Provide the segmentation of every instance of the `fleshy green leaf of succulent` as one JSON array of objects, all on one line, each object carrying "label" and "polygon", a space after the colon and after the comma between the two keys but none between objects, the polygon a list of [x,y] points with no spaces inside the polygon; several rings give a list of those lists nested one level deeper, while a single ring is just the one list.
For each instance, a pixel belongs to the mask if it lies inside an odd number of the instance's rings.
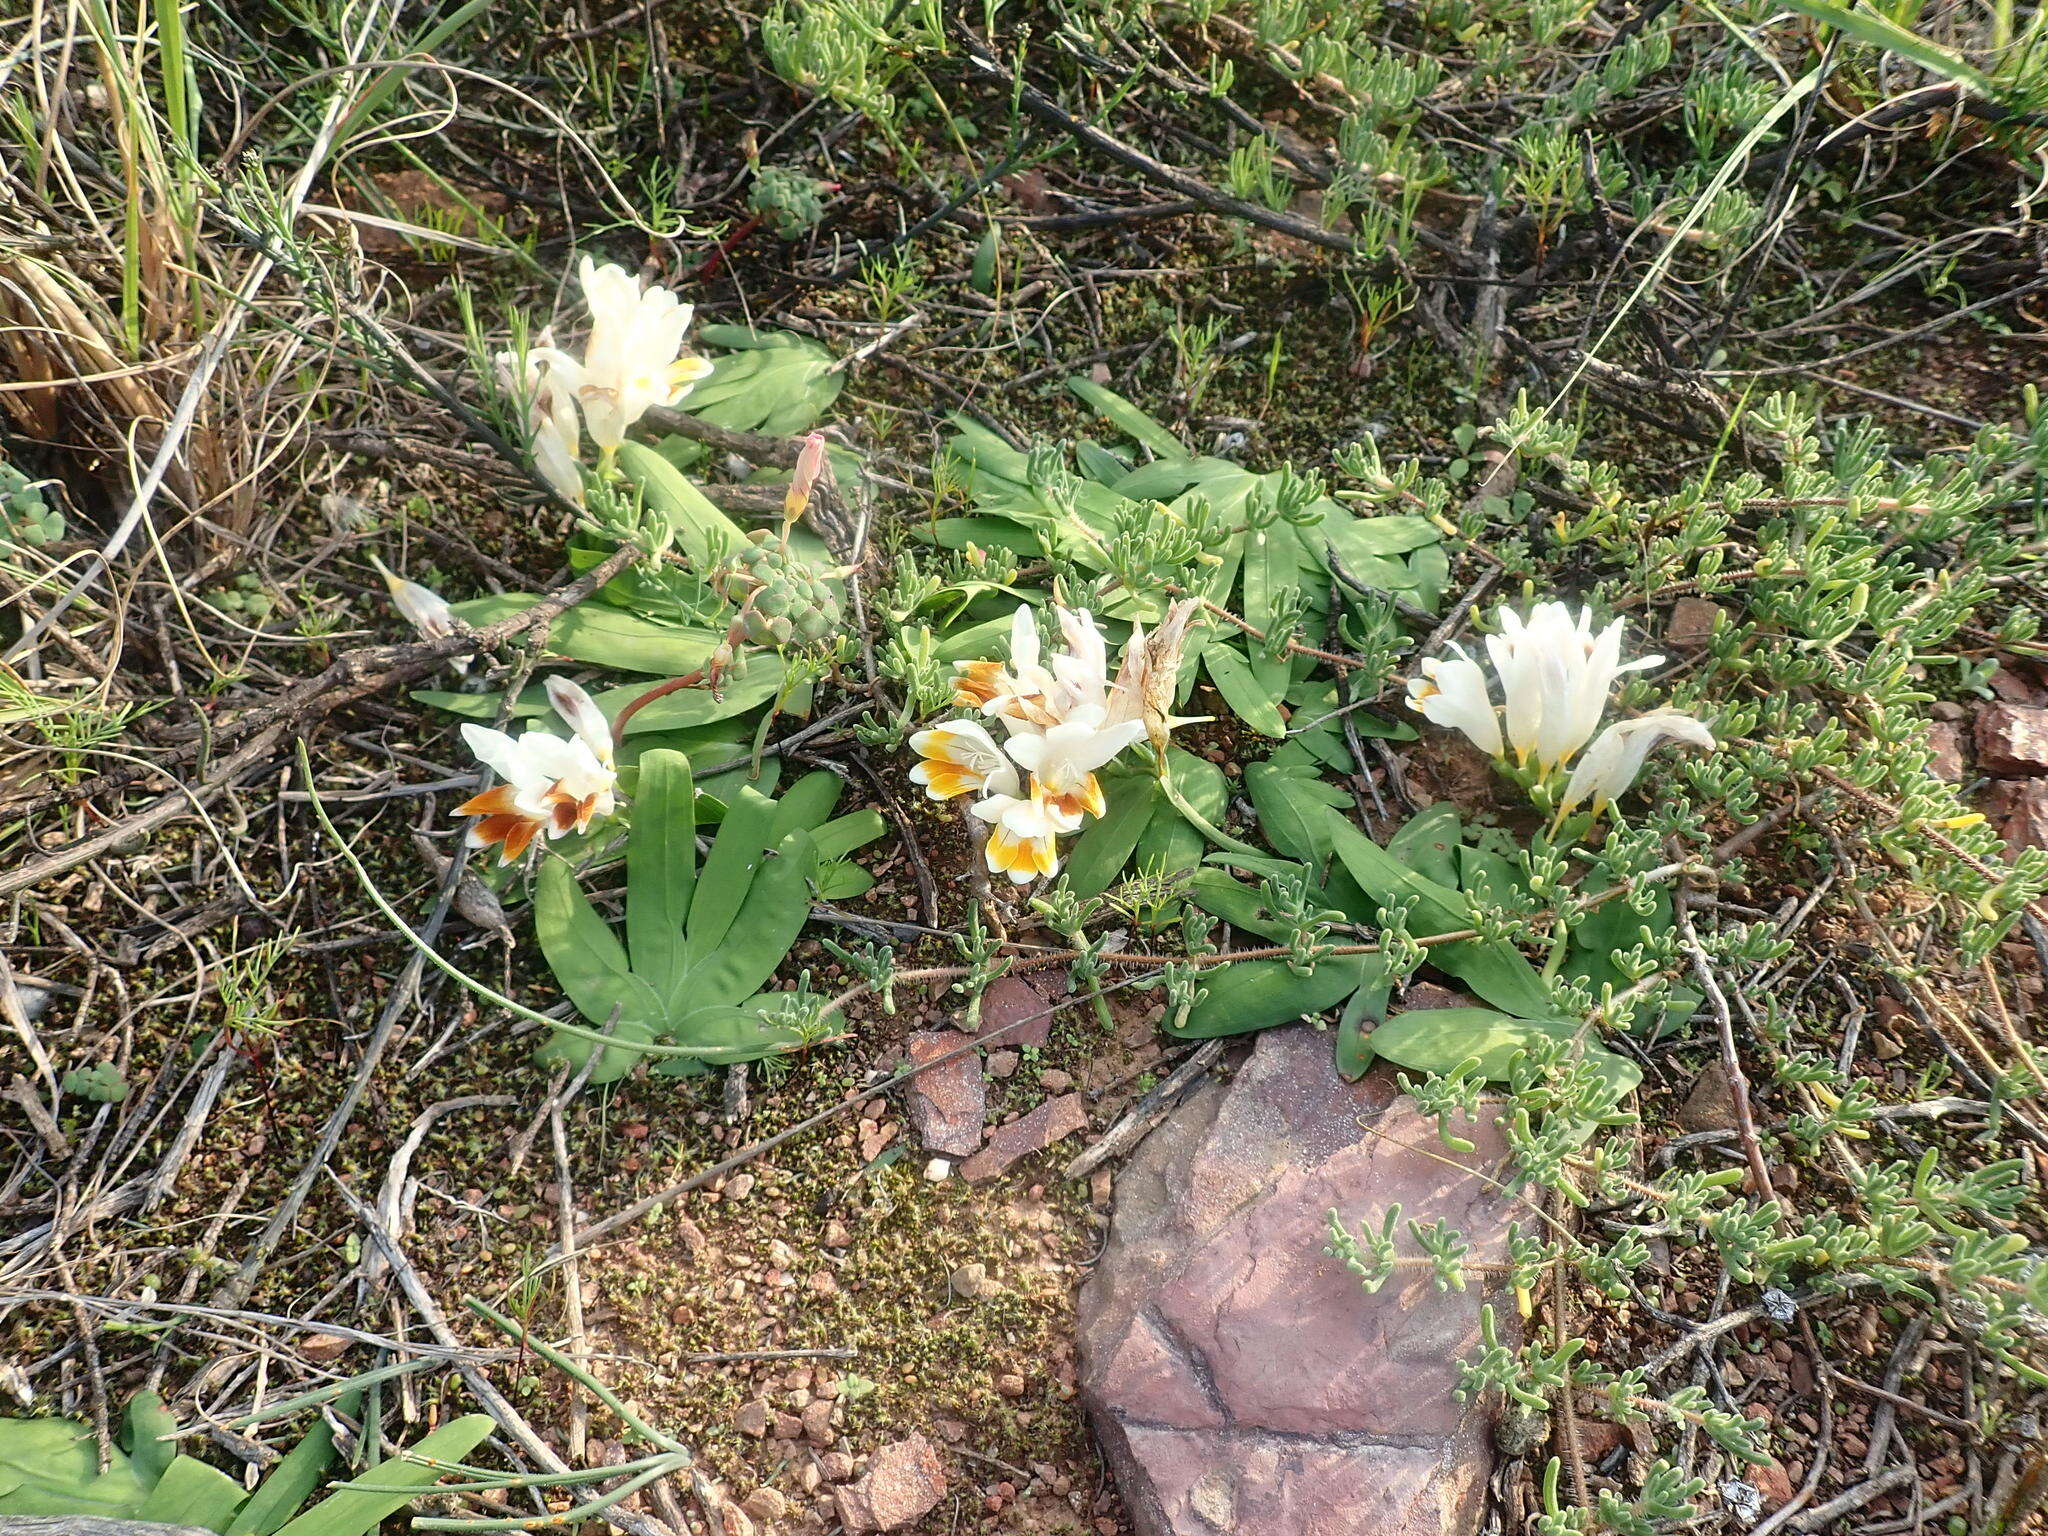
[{"label": "fleshy green leaf of succulent", "polygon": [[843,623],[844,613],[836,569],[817,563],[764,530],[757,530],[715,577],[716,586],[739,610],[739,621],[747,638],[757,645],[776,647],[816,645],[833,635]]}]

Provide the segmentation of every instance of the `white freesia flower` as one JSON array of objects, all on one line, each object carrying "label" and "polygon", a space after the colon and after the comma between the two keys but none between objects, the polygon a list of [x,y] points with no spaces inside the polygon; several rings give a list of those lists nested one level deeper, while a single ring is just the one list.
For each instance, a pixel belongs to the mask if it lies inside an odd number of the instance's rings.
[{"label": "white freesia flower", "polygon": [[956,662],[954,705],[981,709],[982,714],[1000,719],[1011,731],[1037,729],[1056,723],[1064,700],[1062,686],[1052,673],[1040,664],[1041,648],[1035,612],[1029,604],[1021,604],[1012,618],[1008,664],[995,661]]},{"label": "white freesia flower", "polygon": [[1142,718],[1111,725],[1103,708],[1090,704],[1077,706],[1064,719],[1040,733],[1019,733],[1005,745],[1010,756],[1032,776],[1031,797],[1062,833],[1079,829],[1084,814],[1101,816],[1107,806],[1095,773],[1123,750],[1146,737]]},{"label": "white freesia flower", "polygon": [[573,393],[581,371],[574,359],[550,345],[545,331],[539,344],[528,353],[523,363],[512,353],[501,353],[497,360],[507,389],[520,395],[528,404],[528,440],[536,471],[562,498],[579,507],[585,503],[585,492],[580,462],[581,436]]},{"label": "white freesia flower", "polygon": [[1487,650],[1505,699],[1505,735],[1520,764],[1534,760],[1543,776],[1563,766],[1594,736],[1616,680],[1624,673],[1661,665],[1663,656],[1645,657],[1623,665],[1619,660],[1622,621],[1616,620],[1597,634],[1592,629],[1592,609],[1582,608],[1576,620],[1561,601],[1536,604],[1525,621],[1505,606],[1496,614],[1500,632],[1487,638]]},{"label": "white freesia flower", "polygon": [[1021,604],[1012,619],[1008,660],[958,663],[954,702],[1001,721],[1008,737],[1000,746],[980,723],[957,719],[911,737],[919,758],[910,775],[934,800],[972,794],[971,814],[991,827],[982,846],[987,867],[1020,885],[1057,872],[1059,839],[1107,809],[1097,772],[1121,752],[1149,736],[1162,757],[1171,728],[1190,721],[1170,714],[1186,631],[1197,604],[1175,603],[1151,639],[1136,625],[1114,680],[1109,675],[1108,645],[1090,612],[1055,607],[1065,649],[1046,658],[1032,607]]},{"label": "white freesia flower", "polygon": [[1407,686],[1407,703],[1432,723],[1462,731],[1477,747],[1495,759],[1503,755],[1503,738],[1498,714],[1490,696],[1486,673],[1455,643],[1456,657],[1447,660],[1429,659],[1422,661],[1419,676],[1410,679]]},{"label": "white freesia flower", "polygon": [[[1599,730],[1616,683],[1627,673],[1660,665],[1661,655],[1621,661],[1622,620],[1595,632],[1590,607],[1573,616],[1564,603],[1552,601],[1534,605],[1525,618],[1504,607],[1495,615],[1498,631],[1485,642],[1493,676],[1456,645],[1454,658],[1426,660],[1408,684],[1408,704],[1434,723],[1459,730],[1499,763],[1511,748],[1516,762],[1557,798],[1557,822],[1590,798],[1596,815],[1631,785],[1657,742],[1672,738],[1711,750],[1717,745],[1707,726],[1682,711],[1667,708]],[[1555,783],[1576,756],[1578,760],[1559,797]],[[1490,684],[1497,682],[1503,703],[1496,706]]]},{"label": "white freesia flower", "polygon": [[713,368],[705,359],[680,356],[684,336],[694,316],[694,307],[679,300],[673,291],[661,286],[642,287],[639,279],[615,264],[599,267],[586,255],[578,272],[593,325],[580,363],[555,352],[548,360],[560,367],[581,408],[590,437],[606,455],[625,442],[626,432],[652,407],[678,404]]},{"label": "white freesia flower", "polygon": [[1666,738],[1713,751],[1718,745],[1710,729],[1691,715],[1672,708],[1662,708],[1633,719],[1611,724],[1597,737],[1572,772],[1556,814],[1560,821],[1588,799],[1596,816],[1634,784],[1650,752]]},{"label": "white freesia flower", "polygon": [[957,720],[912,735],[908,743],[921,760],[910,771],[911,781],[925,786],[928,798],[943,801],[965,794],[1018,796],[1022,786],[1014,765],[984,728],[975,721]]},{"label": "white freesia flower", "polygon": [[462,627],[445,600],[429,588],[397,576],[373,553],[368,557],[384,581],[394,605],[421,636],[428,639],[439,639],[457,633]]},{"label": "white freesia flower", "polygon": [[984,860],[990,872],[1005,874],[1017,886],[1058,872],[1057,839],[1061,829],[1047,806],[1033,798],[993,795],[971,806],[972,815],[991,824],[984,845]]},{"label": "white freesia flower", "polygon": [[547,697],[574,733],[568,740],[531,728],[519,737],[473,724],[463,726],[463,738],[477,757],[503,781],[459,806],[456,814],[478,818],[466,836],[471,848],[500,847],[500,863],[514,863],[541,833],[551,839],[586,830],[594,819],[614,812],[616,777],[610,731],[594,701],[578,686],[564,678],[549,678]]}]

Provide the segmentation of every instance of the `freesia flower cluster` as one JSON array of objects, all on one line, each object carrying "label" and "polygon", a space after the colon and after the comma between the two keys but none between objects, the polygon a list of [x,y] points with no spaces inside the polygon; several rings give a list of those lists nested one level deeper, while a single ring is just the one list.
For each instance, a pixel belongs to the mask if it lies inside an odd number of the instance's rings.
[{"label": "freesia flower cluster", "polygon": [[1096,772],[1127,748],[1149,739],[1162,768],[1171,729],[1201,717],[1175,717],[1170,713],[1185,637],[1197,605],[1187,600],[1174,604],[1151,637],[1136,624],[1114,679],[1108,675],[1107,644],[1089,611],[1054,608],[1066,649],[1045,657],[1033,608],[1022,604],[1012,620],[1009,661],[959,662],[954,702],[998,723],[1006,735],[1001,745],[978,720],[957,718],[911,736],[909,743],[920,759],[909,775],[934,801],[972,795],[971,814],[989,826],[983,850],[987,867],[1020,885],[1058,871],[1058,838],[1079,830],[1087,816],[1102,816],[1107,806]]},{"label": "freesia flower cluster", "polygon": [[606,461],[625,440],[627,431],[653,406],[676,406],[713,367],[709,360],[680,354],[695,309],[663,286],[642,287],[641,280],[613,263],[599,267],[586,255],[578,272],[592,327],[581,360],[552,345],[547,331],[522,360],[508,352],[497,359],[507,383],[528,402],[528,432],[536,469],[564,499],[582,505],[584,494],[580,464],[581,432],[586,429]]},{"label": "freesia flower cluster", "polygon": [[[1712,751],[1718,745],[1708,727],[1682,710],[1663,708],[1600,728],[1612,691],[1622,675],[1662,664],[1662,655],[1621,661],[1621,620],[1595,632],[1589,607],[1574,617],[1564,603],[1556,601],[1536,604],[1525,619],[1505,606],[1495,612],[1496,633],[1487,637],[1486,650],[1493,675],[1454,644],[1455,659],[1426,659],[1408,685],[1408,704],[1432,722],[1459,730],[1500,764],[1512,750],[1517,768],[1533,768],[1535,781],[1553,794],[1558,821],[1589,801],[1596,816],[1633,784],[1651,751],[1667,738]],[[1497,684],[1503,702],[1496,706],[1490,684]],[[1555,780],[1570,770],[1560,792]]]},{"label": "freesia flower cluster", "polygon": [[586,831],[594,820],[615,811],[616,766],[611,728],[593,699],[580,687],[564,677],[550,676],[545,683],[546,697],[573,733],[566,739],[532,728],[517,737],[471,723],[462,727],[463,738],[480,761],[496,773],[501,782],[457,807],[457,814],[477,818],[466,834],[472,848],[500,847],[500,863],[513,864],[543,833],[550,840]]}]

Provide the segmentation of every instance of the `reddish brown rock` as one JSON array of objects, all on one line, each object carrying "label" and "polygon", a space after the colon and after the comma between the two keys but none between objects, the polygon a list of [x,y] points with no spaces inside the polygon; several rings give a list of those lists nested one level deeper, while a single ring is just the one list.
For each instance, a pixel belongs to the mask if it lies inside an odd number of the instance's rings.
[{"label": "reddish brown rock", "polygon": [[993,1040],[1006,1047],[1043,1046],[1048,1042],[1055,1004],[1022,977],[1004,976],[996,980],[983,994],[977,1038],[985,1042]]},{"label": "reddish brown rock", "polygon": [[884,1447],[872,1456],[867,1471],[858,1481],[834,1491],[839,1521],[852,1536],[903,1529],[934,1507],[945,1494],[948,1484],[943,1462],[936,1448],[922,1434],[913,1434],[906,1439]]},{"label": "reddish brown rock", "polygon": [[1699,597],[1684,597],[1674,603],[1666,625],[1665,643],[1676,649],[1692,650],[1704,647],[1711,639],[1722,611],[1717,604]]},{"label": "reddish brown rock", "polygon": [[[1331,1208],[1354,1221],[1376,1218],[1394,1201],[1414,1220],[1444,1219],[1466,1236],[1476,1262],[1499,1261],[1513,1205],[1473,1172],[1498,1170],[1504,1146],[1494,1127],[1460,1127],[1479,1150],[1457,1158],[1382,1070],[1352,1085],[1337,1075],[1328,1035],[1295,1027],[1261,1033],[1241,1071],[1190,1096],[1119,1171],[1110,1241],[1079,1298],[1083,1394],[1139,1536],[1433,1536],[1477,1529],[1490,1461],[1487,1406],[1457,1403],[1458,1360],[1474,1352],[1487,1283],[1475,1273],[1470,1291],[1438,1293],[1423,1273],[1407,1269],[1374,1296],[1324,1250]],[[1513,1306],[1496,1309],[1512,1328]]]},{"label": "reddish brown rock", "polygon": [[1963,736],[1959,727],[1952,723],[1936,721],[1929,727],[1929,742],[1933,755],[1928,768],[1936,778],[1948,783],[1961,783],[1966,776],[1967,768],[1963,753]]},{"label": "reddish brown rock", "polygon": [[765,1437],[770,1426],[771,1410],[764,1400],[754,1399],[741,1404],[734,1414],[733,1420],[734,1427],[743,1433],[756,1438]]},{"label": "reddish brown rock", "polygon": [[2008,853],[2021,848],[2048,848],[2048,778],[1996,783],[1988,788],[1981,800],[1982,810],[2008,846]]},{"label": "reddish brown rock", "polygon": [[[918,1073],[905,1086],[905,1102],[911,1123],[927,1149],[957,1157],[972,1155],[980,1146],[986,1119],[986,1087],[982,1074],[979,1053],[970,1049],[963,1054]],[[970,1036],[947,1029],[916,1032],[905,1040],[905,1051],[911,1064],[929,1063],[972,1043]]]},{"label": "reddish brown rock", "polygon": [[1079,1094],[1069,1094],[1046,1101],[1020,1119],[991,1131],[987,1146],[960,1165],[960,1175],[970,1183],[996,1177],[1022,1158],[1040,1150],[1085,1127],[1089,1121],[1084,1098]]},{"label": "reddish brown rock", "polygon": [[2002,703],[1989,706],[1979,712],[1974,726],[1978,763],[1988,773],[2005,776],[2020,776],[2048,772],[2048,708]]}]

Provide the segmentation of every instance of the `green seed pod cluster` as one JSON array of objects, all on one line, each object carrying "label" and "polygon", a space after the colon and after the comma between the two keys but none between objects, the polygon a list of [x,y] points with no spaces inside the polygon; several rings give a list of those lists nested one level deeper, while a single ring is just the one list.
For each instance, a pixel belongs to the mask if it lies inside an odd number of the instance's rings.
[{"label": "green seed pod cluster", "polygon": [[40,548],[64,538],[65,526],[62,514],[45,500],[38,484],[12,465],[0,461],[0,542],[12,541],[30,548]]},{"label": "green seed pod cluster", "polygon": [[843,606],[829,579],[830,570],[801,556],[764,529],[750,533],[751,544],[737,553],[721,574],[719,585],[727,597],[742,606],[746,637],[758,645],[781,647],[820,644],[843,624]]}]

